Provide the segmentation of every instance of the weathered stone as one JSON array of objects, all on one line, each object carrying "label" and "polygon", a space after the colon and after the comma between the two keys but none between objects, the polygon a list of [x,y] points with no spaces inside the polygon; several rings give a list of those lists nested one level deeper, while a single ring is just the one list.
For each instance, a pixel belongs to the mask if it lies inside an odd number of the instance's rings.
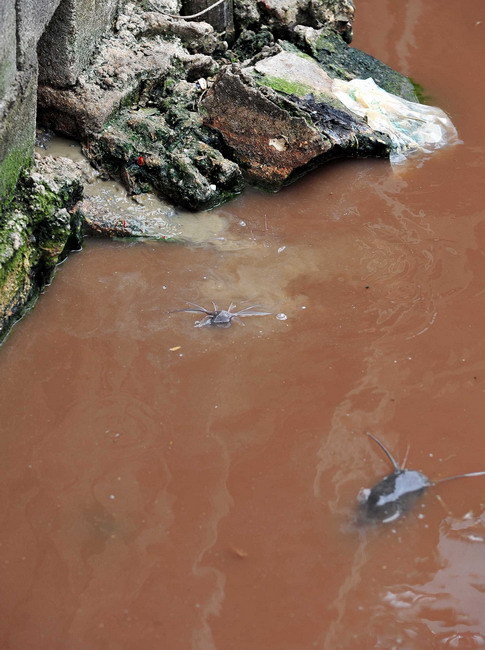
[{"label": "weathered stone", "polygon": [[76,210],[82,220],[83,230],[87,235],[98,237],[115,238],[121,237],[140,238],[147,238],[170,242],[180,242],[185,241],[164,216],[157,217],[151,216],[143,218],[140,214],[136,217],[120,216],[118,212],[112,210],[106,205],[101,206],[97,200],[86,198],[76,205]]},{"label": "weathered stone", "polygon": [[354,6],[352,0],[262,0],[256,3],[251,0],[234,0],[236,21],[240,28],[244,27],[256,30],[262,26],[266,26],[275,31],[280,35],[288,36],[296,25],[307,25],[317,28],[325,25],[340,34],[348,43],[352,39],[352,26],[354,15]]},{"label": "weathered stone", "polygon": [[202,139],[200,116],[195,112],[179,107],[172,107],[163,115],[156,110],[126,110],[108,125],[102,133],[90,139],[84,150],[88,157],[115,178],[121,178],[130,193],[137,193],[151,189],[177,204],[194,210],[208,208],[223,202],[243,189],[241,173],[237,164],[224,158],[220,152]]},{"label": "weathered stone", "polygon": [[313,27],[319,27],[324,26],[329,29],[338,34],[349,44],[352,39],[352,29],[354,17],[354,5],[353,0],[312,0],[310,6],[310,12],[314,20]]},{"label": "weathered stone", "polygon": [[189,51],[211,54],[221,46],[221,42],[214,30],[212,26],[205,22],[199,22],[175,19],[156,12],[148,12],[143,15],[144,21],[143,25],[140,30],[139,35],[148,37],[158,35],[174,35],[178,37]]},{"label": "weathered stone", "polygon": [[80,78],[76,87],[71,89],[59,89],[46,85],[40,86],[38,95],[40,116],[43,124],[58,131],[79,139],[100,131],[105,123],[121,106],[129,101],[135,101],[139,98],[142,88],[145,93],[152,87],[162,83],[164,79],[175,66],[181,66],[183,61],[190,62],[191,56],[176,42],[163,41],[159,38],[137,40],[133,37],[121,40],[114,37],[105,40],[87,76]]},{"label": "weathered stone", "polygon": [[0,340],[4,337],[11,325],[20,317],[46,284],[50,281],[56,265],[70,249],[80,247],[80,226],[78,216],[71,215],[69,211],[80,199],[82,190],[80,179],[83,170],[70,159],[41,159],[36,156],[36,166],[32,174],[23,179],[17,195],[16,207],[5,213],[0,221]]},{"label": "weathered stone", "polygon": [[243,168],[251,181],[271,187],[281,186],[296,169],[304,167],[312,160],[328,151],[331,145],[301,114],[292,115],[278,104],[276,93],[265,94],[250,78],[235,67],[219,75],[203,102],[203,107],[207,112],[206,124],[221,134],[227,146],[229,146],[235,159]]},{"label": "weathered stone", "polygon": [[17,51],[19,55],[19,59],[18,63],[20,70],[30,66],[36,57],[36,50],[38,42],[41,36],[46,28],[59,4],[60,0],[16,0],[17,12]]},{"label": "weathered stone", "polygon": [[292,53],[282,52],[276,56],[261,61],[252,68],[241,69],[237,66],[228,67],[221,72],[201,104],[207,113],[205,123],[219,132],[232,153],[233,158],[242,166],[251,182],[277,190],[284,184],[292,181],[313,167],[333,158],[345,156],[383,156],[389,154],[389,139],[374,132],[365,122],[348,111],[332,93],[330,78],[315,61]]},{"label": "weathered stone", "polygon": [[74,83],[91,56],[93,47],[100,35],[107,27],[119,0],[4,0],[0,4],[0,213],[5,211],[21,171],[31,163],[34,143],[37,97],[38,60],[37,52],[40,56],[42,76],[56,83]]},{"label": "weathered stone", "polygon": [[273,34],[267,29],[263,29],[256,32],[248,29],[243,29],[236,40],[231,49],[232,54],[241,62],[259,56],[263,57],[268,55],[265,50],[274,45],[275,41]]},{"label": "weathered stone", "polygon": [[377,84],[386,91],[402,97],[407,100],[417,102],[418,100],[412,84],[408,78],[363,51],[348,46],[335,32],[328,28],[316,29],[306,26],[297,26],[294,31],[295,37],[300,47],[322,64],[330,76],[346,80],[357,78],[363,79],[372,77]]},{"label": "weathered stone", "polygon": [[0,104],[0,215],[6,210],[11,200],[18,179],[23,169],[27,168],[32,162],[35,134],[36,104],[37,76],[35,68],[30,70],[18,72],[15,82],[11,84],[8,93]]},{"label": "weathered stone", "polygon": [[15,78],[17,61],[16,56],[16,23],[15,0],[3,0],[0,4],[0,105],[3,98],[9,90]]},{"label": "weathered stone", "polygon": [[254,0],[234,0],[234,10],[236,23],[240,28],[255,27],[259,26],[261,19],[257,4]]},{"label": "weathered stone", "polygon": [[118,4],[118,0],[62,0],[59,5],[47,28],[43,33],[38,44],[39,66],[39,83],[60,87],[72,86],[76,83],[79,76],[85,69],[91,57],[93,50],[101,35],[109,28]]},{"label": "weathered stone", "polygon": [[[180,14],[181,10],[182,4],[181,0],[145,0],[144,5],[148,7],[151,10],[162,13],[167,14]],[[128,2],[127,7],[132,4]],[[126,6],[124,12],[127,13]]]}]

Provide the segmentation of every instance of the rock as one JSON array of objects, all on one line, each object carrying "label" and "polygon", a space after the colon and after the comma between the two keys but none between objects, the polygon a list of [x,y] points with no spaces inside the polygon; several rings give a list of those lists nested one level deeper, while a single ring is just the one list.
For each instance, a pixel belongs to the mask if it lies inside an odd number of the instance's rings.
[{"label": "rock", "polygon": [[388,156],[390,142],[387,136],[374,132],[365,121],[351,113],[332,93],[332,79],[315,61],[304,55],[283,51],[276,55],[258,62],[252,67],[229,66],[220,73],[200,104],[206,113],[205,124],[218,132],[231,151],[233,159],[240,165],[251,182],[275,190],[297,178],[310,169],[330,159],[345,156]]},{"label": "rock", "polygon": [[213,27],[207,23],[175,19],[156,12],[148,12],[143,15],[144,24],[139,33],[144,37],[148,37],[158,35],[173,35],[179,38],[184,45],[191,52],[198,52],[206,54],[211,54],[217,49],[221,47],[221,40],[215,32]]},{"label": "rock", "polygon": [[248,29],[243,29],[232,47],[231,52],[235,58],[241,62],[252,58],[259,55],[263,58],[268,55],[264,51],[274,45],[275,41],[273,34],[267,29],[262,29],[256,32]]},{"label": "rock", "polygon": [[352,0],[262,0],[256,3],[252,0],[234,0],[234,8],[236,21],[240,28],[249,28],[257,32],[263,27],[267,27],[271,30],[287,37],[296,25],[306,25],[315,28],[326,26],[342,36],[345,41],[350,42],[352,38],[352,26],[354,15],[354,6]]},{"label": "rock", "polygon": [[176,42],[168,43],[159,39],[125,40],[121,41],[113,37],[105,41],[88,75],[80,78],[78,83],[73,89],[61,89],[45,85],[39,87],[38,95],[40,119],[44,125],[57,131],[78,139],[82,139],[89,135],[100,131],[107,120],[128,100],[134,101],[140,95],[142,87],[146,90],[162,81],[173,70],[174,66],[180,66],[182,61],[190,62],[191,56]]},{"label": "rock", "polygon": [[[36,48],[39,61],[39,83],[62,87],[72,86],[76,83],[79,76],[88,66],[93,53],[102,36],[110,27],[115,14],[118,10],[119,0],[106,0],[96,3],[91,0],[62,0],[58,5],[57,9],[39,39],[35,49],[35,44],[30,45],[30,55]],[[26,9],[25,13],[29,13],[35,5],[45,7],[44,11],[53,3],[48,0],[37,2],[20,0],[17,4]],[[36,23],[38,9],[31,16]]]},{"label": "rock", "polygon": [[112,238],[124,237],[137,238],[147,238],[172,242],[179,242],[184,241],[177,231],[173,229],[167,219],[162,216],[158,217],[151,216],[145,218],[141,215],[132,218],[122,216],[105,205],[101,205],[96,201],[90,198],[86,198],[76,205],[76,210],[82,221],[85,234],[93,236]]},{"label": "rock", "polygon": [[246,245],[233,237],[229,230],[229,221],[225,215],[214,210],[209,213],[196,214],[175,208],[152,194],[144,194],[132,197],[122,196],[115,184],[97,179],[85,186],[85,198],[74,208],[83,223],[83,231],[87,235],[100,237],[148,239],[161,242],[201,244],[227,250],[234,250]]},{"label": "rock", "polygon": [[[208,23],[179,19],[164,14],[166,6],[157,0],[138,5],[129,1],[117,18],[115,32],[104,38],[88,70],[74,87],[64,88],[42,85],[39,89],[39,116],[44,125],[83,141],[85,153],[96,166],[112,177],[121,179],[131,195],[153,190],[177,204],[193,210],[213,207],[240,192],[244,185],[243,174],[271,187],[277,187],[305,169],[321,156],[334,157],[337,148],[318,126],[308,119],[310,105],[319,115],[318,124],[322,124],[324,109],[299,99],[292,102],[280,93],[249,84],[241,84],[261,109],[260,114],[268,113],[265,163],[258,162],[260,142],[252,143],[248,134],[245,154],[230,161],[223,152],[226,139],[207,127],[216,125],[217,117],[204,123],[198,105],[202,96],[207,93],[206,110],[219,87],[211,91],[211,80],[225,57],[248,57],[253,65],[280,51],[271,32],[292,34],[297,22],[316,27],[331,26],[348,35],[353,15],[353,6],[350,0],[268,0],[250,5],[241,0],[235,4],[257,31],[242,30],[232,53],[223,54],[227,45]],[[352,119],[342,110],[339,122],[346,121],[347,132]],[[254,80],[263,73],[254,67],[248,78]],[[279,131],[275,133],[269,122],[277,116]],[[359,124],[359,133],[367,128]]]},{"label": "rock", "polygon": [[223,34],[226,39],[231,43],[234,39],[235,26],[234,23],[234,17],[233,2],[224,2],[215,4],[215,0],[183,0],[183,15],[190,17],[197,21],[205,21],[211,24],[218,33]]},{"label": "rock", "polygon": [[[171,77],[177,79],[183,76],[195,79],[214,73],[217,69],[217,63],[203,52],[213,52],[218,42],[211,27],[203,23],[189,23],[165,18],[153,12],[143,12],[130,3],[117,19],[117,33],[105,37],[85,74],[80,76],[75,87],[60,88],[45,84],[40,85],[38,91],[39,119],[43,125],[74,138],[81,139],[101,131],[104,125],[122,106],[139,102],[143,105],[152,90],[162,86],[165,80]],[[197,42],[200,46],[196,53],[191,53],[183,46],[183,41],[194,50]],[[170,31],[166,39],[162,37],[165,27]],[[177,31],[182,38],[176,37]]]},{"label": "rock", "polygon": [[14,321],[20,318],[45,285],[50,282],[56,265],[69,251],[80,246],[81,232],[79,218],[70,213],[72,208],[82,197],[82,167],[67,158],[40,158],[36,155],[34,170],[30,175],[23,178],[18,191],[16,204],[3,218],[0,224],[0,341]]},{"label": "rock", "polygon": [[115,178],[121,178],[130,193],[135,194],[153,189],[176,204],[193,210],[204,209],[222,203],[241,191],[243,184],[242,174],[237,164],[225,158],[208,140],[202,129],[202,119],[195,108],[201,92],[200,83],[179,82],[171,91],[170,100],[160,101],[159,108],[137,110],[127,109],[121,113],[99,134],[89,139],[84,149],[89,158]]},{"label": "rock", "polygon": [[354,5],[353,0],[327,0],[323,2],[318,0],[311,2],[311,13],[314,19],[313,27],[319,27],[324,26],[335,33],[340,35],[345,42],[350,43],[352,39],[352,29],[354,17]]},{"label": "rock", "polygon": [[307,26],[297,25],[294,31],[295,39],[299,46],[321,64],[330,76],[346,80],[357,78],[365,79],[371,77],[383,89],[410,101],[418,102],[418,100],[411,80],[370,55],[358,49],[349,47],[334,31],[328,28],[315,29]]}]

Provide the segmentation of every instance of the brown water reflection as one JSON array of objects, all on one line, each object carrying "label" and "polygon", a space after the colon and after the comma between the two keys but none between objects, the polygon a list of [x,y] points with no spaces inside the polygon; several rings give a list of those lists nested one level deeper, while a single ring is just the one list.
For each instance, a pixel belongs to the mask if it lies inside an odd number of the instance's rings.
[{"label": "brown water reflection", "polygon": [[[196,246],[87,242],[84,252],[70,257],[36,308],[13,332],[1,349],[0,531],[0,647],[10,650],[139,650],[252,650],[472,648],[485,646],[485,478],[465,479],[431,489],[412,514],[390,526],[359,530],[352,523],[356,493],[388,472],[387,462],[362,432],[368,429],[381,437],[401,460],[410,444],[408,467],[423,470],[431,479],[484,468],[485,374],[485,213],[482,190],[485,145],[482,124],[483,89],[462,65],[475,69],[484,52],[482,2],[470,0],[465,14],[459,2],[375,0],[371,12],[360,4],[355,43],[421,81],[452,117],[465,144],[437,153],[419,168],[407,167],[396,173],[383,161],[341,162],[324,169],[276,196],[251,193],[224,209],[232,240],[243,242],[238,251],[216,245]],[[247,300],[288,316],[283,322],[272,316],[249,319],[226,330],[194,329],[194,314],[167,314],[192,299],[204,305],[214,298],[221,304]]]}]

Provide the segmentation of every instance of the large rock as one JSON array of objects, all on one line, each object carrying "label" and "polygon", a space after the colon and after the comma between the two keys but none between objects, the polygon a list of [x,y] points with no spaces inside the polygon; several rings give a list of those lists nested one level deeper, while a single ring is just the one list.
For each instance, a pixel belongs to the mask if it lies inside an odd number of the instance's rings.
[{"label": "large rock", "polygon": [[[36,58],[38,41],[46,28],[59,4],[59,0],[18,0],[10,3],[16,5],[16,46],[18,57],[18,64],[20,69],[30,66]],[[8,5],[11,0],[7,0]]]},{"label": "large rock", "polygon": [[[202,24],[185,24],[181,21],[173,20],[154,12],[144,12],[130,3],[117,19],[115,32],[105,37],[100,44],[88,70],[78,78],[76,85],[71,88],[60,88],[51,83],[40,83],[38,92],[39,116],[43,125],[80,140],[102,131],[106,124],[122,107],[147,104],[152,93],[162,89],[168,80],[188,76],[196,79],[213,73],[217,67],[213,59],[203,52],[190,53],[184,44],[191,48],[199,36],[202,49],[209,52],[213,51],[217,43],[210,26]],[[167,33],[172,23],[178,36]]]},{"label": "large rock", "polygon": [[71,214],[70,210],[82,197],[82,169],[73,161],[63,158],[54,159],[37,157],[35,166],[31,174],[23,179],[18,190],[16,206],[4,215],[0,223],[0,341],[11,326],[20,317],[46,284],[51,280],[56,265],[71,248],[79,248],[81,230],[78,216]]},{"label": "large rock", "polygon": [[331,78],[313,59],[293,52],[282,51],[277,55],[257,62],[254,66],[242,69],[238,66],[227,67],[218,76],[201,103],[206,112],[205,123],[221,135],[236,161],[245,171],[251,182],[276,190],[324,161],[343,156],[386,156],[389,152],[389,139],[385,135],[375,132],[362,120],[349,111],[333,94]]},{"label": "large rock", "polygon": [[120,38],[112,37],[105,40],[88,73],[80,78],[77,85],[71,89],[63,89],[48,85],[40,85],[38,95],[40,117],[44,125],[77,139],[82,139],[101,130],[107,121],[123,104],[137,101],[142,91],[148,92],[151,87],[161,84],[170,73],[184,61],[189,67],[191,62],[198,63],[197,55],[189,55],[179,43],[166,41],[158,37],[151,39]]},{"label": "large rock", "polygon": [[157,12],[145,12],[142,17],[142,22],[137,34],[138,37],[142,36],[147,37],[159,35],[166,36],[175,36],[179,38],[185,47],[191,52],[198,52],[206,54],[211,54],[221,46],[221,42],[212,26],[205,22],[198,22],[181,19],[176,19]]},{"label": "large rock", "polygon": [[125,109],[96,136],[90,138],[83,149],[90,159],[102,169],[107,170],[112,177],[121,179],[130,193],[135,194],[152,189],[176,204],[193,210],[204,209],[224,202],[239,192],[243,186],[241,172],[237,164],[225,158],[207,139],[202,129],[202,119],[194,109],[201,92],[198,84],[182,81],[173,88],[164,108],[163,101],[159,103],[159,109]]}]

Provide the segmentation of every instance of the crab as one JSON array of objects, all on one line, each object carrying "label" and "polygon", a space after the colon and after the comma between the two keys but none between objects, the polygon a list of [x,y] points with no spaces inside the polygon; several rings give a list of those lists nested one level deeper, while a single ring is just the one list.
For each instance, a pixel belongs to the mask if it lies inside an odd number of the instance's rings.
[{"label": "crab", "polygon": [[225,328],[230,327],[234,319],[241,324],[244,325],[241,319],[248,316],[259,316],[270,315],[270,312],[260,311],[249,311],[260,305],[253,305],[237,311],[232,311],[236,306],[232,301],[227,310],[221,309],[212,301],[213,312],[201,306],[191,302],[186,302],[191,307],[184,309],[174,310],[170,313],[180,312],[197,313],[202,313],[206,315],[200,320],[195,322],[195,327],[211,326]]}]

